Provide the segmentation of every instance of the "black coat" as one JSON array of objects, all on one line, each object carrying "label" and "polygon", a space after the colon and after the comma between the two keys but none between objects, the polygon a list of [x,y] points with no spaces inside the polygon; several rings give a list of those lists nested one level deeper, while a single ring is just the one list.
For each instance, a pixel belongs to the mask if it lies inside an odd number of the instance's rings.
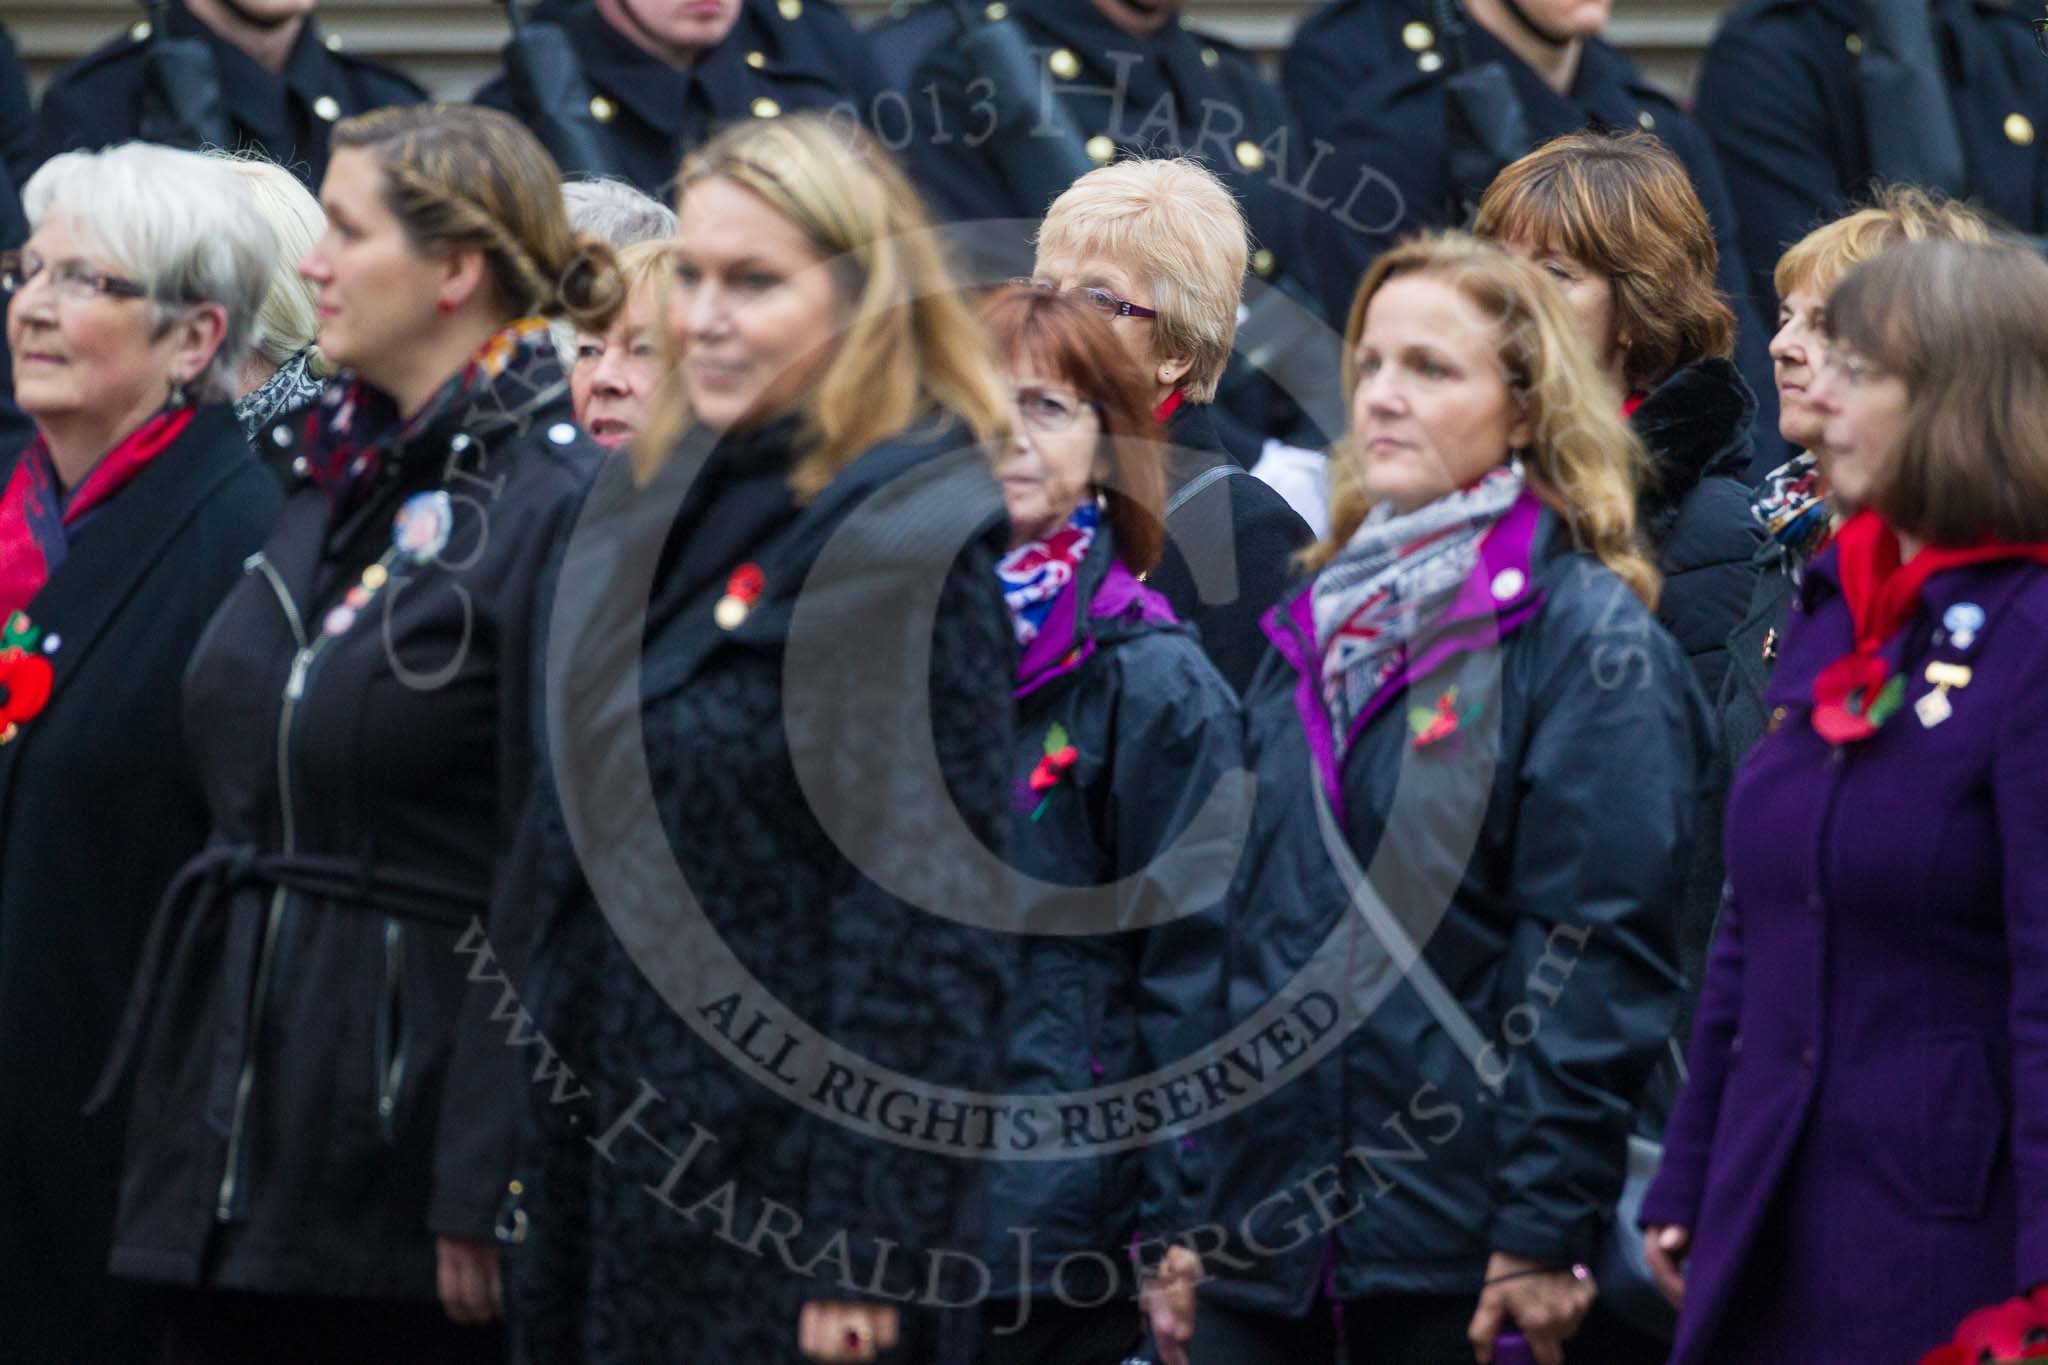
[{"label": "black coat", "polygon": [[[1422,229],[1464,226],[1450,175],[1446,83],[1456,72],[1448,51],[1437,47],[1431,0],[1333,0],[1305,20],[1290,46],[1286,62],[1290,94],[1300,119],[1333,148],[1313,185],[1321,210],[1308,215],[1307,238],[1320,263],[1325,315],[1341,324],[1366,268],[1395,242]],[[1621,52],[1596,38],[1586,41],[1573,88],[1562,97],[1485,29],[1470,23],[1465,41],[1473,63],[1499,62],[1507,72],[1527,116],[1531,150],[1544,141],[1591,126],[1654,132],[1683,163],[1711,223],[1719,253],[1716,281],[1735,306],[1738,327],[1736,363],[1760,401],[1759,429],[1775,433],[1776,401],[1768,350],[1770,327],[1747,304],[1747,279],[1736,210],[1714,151],[1696,124],[1644,78]],[[1774,436],[1755,475],[1783,461]]]},{"label": "black coat", "polygon": [[1743,474],[1752,462],[1755,401],[1738,371],[1726,359],[1706,358],[1680,368],[1646,396],[1629,421],[1650,453],[1651,465],[1639,506],[1640,523],[1664,579],[1657,615],[1691,660],[1707,698],[1717,696],[1727,669],[1727,639],[1749,604],[1762,532],[1750,509],[1750,491]]},{"label": "black coat", "polygon": [[152,1363],[158,1359],[157,1322],[134,1286],[115,1285],[104,1274],[121,1165],[125,1107],[83,1118],[80,1111],[116,1029],[152,908],[175,870],[204,843],[208,821],[176,701],[188,657],[214,608],[271,528],[279,502],[275,486],[252,458],[227,407],[207,407],[128,487],[85,522],[68,555],[27,608],[34,625],[58,642],[50,702],[0,752],[0,1063],[14,1090],[0,1117],[4,1220],[0,1220],[0,1359]]},{"label": "black coat", "polygon": [[[880,80],[869,65],[861,38],[832,0],[745,0],[738,20],[726,39],[688,70],[675,69],[636,45],[604,19],[594,4],[580,5],[557,16],[590,86],[589,116],[597,122],[617,163],[615,172],[657,198],[670,199],[681,159],[727,122],[840,106],[866,122]],[[532,123],[535,111],[520,106],[504,73],[480,87],[472,99]]]},{"label": "black coat", "polygon": [[[0,25],[0,251],[19,247],[27,238],[28,226],[19,195],[30,167],[33,119],[25,70],[10,33]],[[4,336],[0,336],[0,467],[34,433],[28,420],[14,405],[11,357]]]},{"label": "black coat", "polygon": [[[213,832],[206,853],[186,867],[160,913],[166,949],[137,973],[149,1021],[135,1052],[135,1105],[112,1261],[116,1274],[177,1284],[363,1299],[435,1300],[435,1236],[489,1239],[510,1172],[514,1094],[477,1093],[507,1049],[494,992],[466,984],[465,934],[492,912],[533,771],[533,636],[537,578],[602,453],[572,424],[567,386],[550,353],[542,353],[421,425],[336,521],[326,488],[303,484],[196,648],[183,699]],[[439,558],[418,563],[393,545],[394,515],[409,497],[448,492],[453,530]],[[345,593],[384,584],[350,619]]]},{"label": "black coat", "polygon": [[[317,191],[327,166],[329,130],[338,120],[388,105],[416,103],[426,97],[420,86],[392,69],[347,52],[308,19],[281,74],[273,74],[193,17],[177,0],[168,0],[168,23],[175,36],[202,38],[214,56],[235,150],[256,149],[294,172]],[[61,151],[100,148],[141,135],[145,90],[151,77],[149,54],[152,22],[140,19],[121,35],[55,73],[42,95],[31,162],[37,166]]]},{"label": "black coat", "polygon": [[[1728,11],[1700,66],[1697,102],[1698,120],[1713,141],[1733,196],[1757,317],[1777,315],[1773,271],[1782,252],[1814,228],[1844,213],[1868,193],[1872,175],[1868,128],[1856,75],[1862,47],[1863,6],[1856,0],[1745,0]],[[1930,6],[1934,35],[1963,147],[1972,199],[2023,233],[2048,233],[2048,173],[2037,138],[2048,134],[2048,84],[2042,80],[2043,57],[2028,26],[2034,11],[1985,0],[1938,0]]]},{"label": "black coat", "polygon": [[[552,782],[537,814],[531,877],[540,923],[527,990],[530,1011],[574,1084],[535,1087],[531,1153],[521,1171],[531,1229],[517,1266],[513,1326],[518,1359],[595,1365],[656,1360],[796,1362],[799,1306],[808,1299],[873,1299],[926,1279],[932,1250],[976,1251],[983,1162],[910,1149],[876,1124],[938,1122],[847,1072],[834,1089],[826,1042],[905,1077],[975,1090],[997,1089],[1016,946],[1007,932],[963,926],[938,911],[977,906],[1012,924],[999,857],[1010,803],[1012,634],[993,571],[1006,523],[985,456],[956,423],[910,432],[861,453],[806,505],[789,493],[797,429],[793,418],[741,437],[688,440],[644,491],[613,468],[591,495],[591,524],[565,557],[548,701]],[[909,1360],[971,1347],[972,1323],[905,1310]],[[788,1238],[780,1255],[742,1250],[764,1219]],[[945,1273],[941,1293],[959,1300],[975,1287]]]},{"label": "black coat", "polygon": [[[1615,575],[1571,549],[1556,519],[1524,502],[1490,535],[1468,588],[1471,627],[1451,628],[1409,665],[1338,764],[1330,743],[1305,602],[1294,594],[1273,613],[1276,646],[1246,699],[1247,761],[1258,781],[1259,807],[1234,895],[1229,984],[1232,1025],[1240,1028],[1270,1002],[1299,1005],[1281,1018],[1289,1039],[1240,1049],[1264,1070],[1265,1099],[1219,1131],[1213,1219],[1229,1231],[1202,1292],[1234,1306],[1291,1317],[1308,1311],[1330,1241],[1337,1299],[1384,1293],[1474,1295],[1492,1250],[1563,1265],[1591,1258],[1622,1186],[1629,1107],[1667,1041],[1678,1001],[1675,906],[1709,741],[1705,708],[1680,651]],[[1452,997],[1435,1004],[1365,913],[1375,899]],[[1335,792],[1332,829],[1365,869],[1371,892],[1356,904],[1319,828],[1318,790]],[[1448,736],[1426,737],[1444,707],[1460,718]],[[1252,1067],[1232,1060],[1232,1080],[1253,1087]],[[1301,1044],[1324,1039],[1334,1048],[1317,1061]],[[1491,639],[1540,600],[1493,648]]]},{"label": "black coat", "polygon": [[[1089,0],[1018,0],[1007,7],[1040,60],[1038,89],[1000,92],[972,65],[946,0],[928,0],[915,17],[919,41],[932,40],[903,94],[905,119],[877,120],[876,134],[903,159],[940,222],[964,225],[958,244],[978,282],[992,284],[1032,270],[1032,236],[1051,199],[1029,200],[1003,176],[1001,150],[1039,138],[1036,119],[999,123],[994,100],[1018,97],[1035,110],[1048,89],[1066,113],[1095,166],[1130,157],[1189,157],[1215,174],[1237,199],[1250,229],[1249,271],[1255,283],[1285,288],[1313,317],[1319,267],[1304,238],[1305,205],[1298,191],[1309,158],[1281,97],[1260,73],[1250,53],[1177,22],[1141,39],[1119,29]],[[1241,365],[1227,373],[1217,401],[1235,415],[1253,439],[1234,453],[1249,466],[1267,436],[1288,436],[1297,444],[1319,447],[1337,433],[1316,431],[1304,414],[1324,391],[1335,392],[1336,340],[1318,329],[1284,369],[1297,376],[1288,390]],[[897,35],[892,28],[880,37],[886,53]],[[935,25],[947,29],[943,40],[928,31]]]},{"label": "black coat", "polygon": [[[1012,772],[1011,857],[1027,875],[1058,886],[1103,887],[1130,878],[1116,895],[1043,896],[1027,914],[1084,914],[1100,929],[1084,935],[1042,933],[1026,940],[1011,1042],[1012,1089],[1068,1094],[1128,1081],[1191,1058],[1220,1034],[1227,890],[1236,865],[1238,831],[1195,818],[1214,794],[1248,817],[1248,800],[1229,804],[1223,781],[1243,765],[1237,696],[1159,598],[1140,589],[1115,560],[1115,541],[1103,526],[1067,595],[1023,657]],[[1082,1251],[1099,1252],[1124,1265],[1133,1235],[1163,1236],[1191,1227],[1200,1205],[1202,1147],[1163,1137],[1137,1150],[1085,1161],[1005,1163],[992,1173],[991,1259],[1000,1276],[1015,1276],[1019,1252],[1013,1228],[1032,1228],[1031,1294],[1043,1301],[1060,1258]],[[1075,1260],[1060,1273],[1063,1292],[1088,1302],[1111,1293],[1096,1264]],[[1053,788],[1034,792],[1028,778],[1046,757],[1069,743],[1078,755]],[[1137,1286],[1127,1281],[1115,1286],[1127,1303]],[[1134,1121],[1162,1128],[1158,1113]]]},{"label": "black coat", "polygon": [[1291,556],[1311,543],[1314,533],[1276,490],[1234,463],[1217,442],[1211,409],[1184,402],[1168,421],[1169,463],[1166,545],[1160,561],[1146,580],[1168,600],[1176,617],[1197,627],[1204,650],[1233,688],[1241,691],[1248,685],[1267,647],[1258,620],[1296,575]]}]

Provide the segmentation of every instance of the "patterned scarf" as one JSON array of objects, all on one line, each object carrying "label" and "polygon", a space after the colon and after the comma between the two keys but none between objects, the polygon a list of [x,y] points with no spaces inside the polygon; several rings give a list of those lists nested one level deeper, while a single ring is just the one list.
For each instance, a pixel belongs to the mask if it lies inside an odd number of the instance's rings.
[{"label": "patterned scarf", "polygon": [[253,443],[266,428],[311,406],[320,397],[324,384],[311,372],[309,347],[286,360],[270,378],[257,388],[234,402],[234,415],[245,438]]},{"label": "patterned scarf", "polygon": [[1752,498],[1752,513],[1774,542],[1797,562],[1806,562],[1827,545],[1833,531],[1832,510],[1825,482],[1814,455],[1802,453],[1765,476]]},{"label": "patterned scarf", "polygon": [[73,490],[61,492],[45,438],[39,432],[21,453],[0,496],[0,623],[26,606],[67,557],[71,540],[87,517],[123,489],[184,432],[194,414],[190,406],[158,412],[112,448]]},{"label": "patterned scarf", "polygon": [[436,425],[454,419],[472,440],[485,441],[505,426],[523,427],[535,408],[553,399],[565,383],[546,320],[526,317],[495,333],[457,375],[450,378],[410,420],[402,419],[392,398],[348,373],[327,386],[311,419],[306,454],[313,481],[326,490],[336,517],[351,508],[361,489],[368,487],[387,456],[394,456]]},{"label": "patterned scarf", "polygon": [[1473,571],[1484,536],[1521,497],[1525,480],[1518,465],[1499,467],[1469,486],[1446,495],[1408,514],[1398,514],[1390,503],[1376,504],[1348,542],[1317,576],[1312,587],[1312,613],[1317,643],[1322,655],[1322,691],[1342,757],[1353,719],[1402,666],[1412,645],[1430,629]]},{"label": "patterned scarf", "polygon": [[1026,646],[1038,635],[1062,591],[1074,580],[1099,527],[1100,512],[1093,500],[1084,500],[1058,530],[1044,540],[1032,540],[1016,547],[1002,557],[996,570],[1010,614],[1018,646]]}]

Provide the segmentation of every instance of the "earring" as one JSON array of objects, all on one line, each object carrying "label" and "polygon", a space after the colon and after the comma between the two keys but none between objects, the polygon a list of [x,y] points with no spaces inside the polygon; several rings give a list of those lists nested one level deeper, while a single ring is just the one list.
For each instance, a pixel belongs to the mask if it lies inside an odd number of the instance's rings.
[{"label": "earring", "polygon": [[452,314],[455,310],[455,302],[444,297],[437,300],[437,310],[443,314]]},{"label": "earring", "polygon": [[180,378],[172,377],[169,383],[167,398],[167,407],[174,409],[182,408],[188,405],[189,399],[186,389],[186,382]]}]

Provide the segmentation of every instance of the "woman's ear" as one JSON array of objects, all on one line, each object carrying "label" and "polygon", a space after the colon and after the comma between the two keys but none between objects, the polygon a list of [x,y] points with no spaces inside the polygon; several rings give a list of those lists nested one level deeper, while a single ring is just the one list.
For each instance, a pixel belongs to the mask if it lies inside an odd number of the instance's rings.
[{"label": "woman's ear", "polygon": [[1176,387],[1179,383],[1193,367],[1193,357],[1168,357],[1159,359],[1155,366],[1155,378],[1161,386]]},{"label": "woman's ear", "polygon": [[193,384],[212,362],[225,338],[227,320],[224,308],[219,303],[203,303],[190,308],[170,327],[167,337],[170,346],[169,361],[169,376],[174,386],[181,389]]},{"label": "woman's ear", "polygon": [[473,248],[449,251],[442,259],[440,274],[436,289],[437,310],[444,314],[451,314],[458,311],[482,290],[490,288],[490,278],[484,253]]}]

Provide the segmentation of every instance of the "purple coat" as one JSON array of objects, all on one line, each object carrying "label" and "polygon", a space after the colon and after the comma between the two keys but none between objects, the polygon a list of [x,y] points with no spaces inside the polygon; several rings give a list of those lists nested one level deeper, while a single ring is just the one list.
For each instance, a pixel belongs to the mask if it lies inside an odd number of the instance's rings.
[{"label": "purple coat", "polygon": [[[1912,1361],[1947,1339],[1965,1313],[2048,1279],[2048,569],[2014,562],[1944,571],[1922,587],[1919,614],[1882,651],[1908,682],[1904,705],[1868,740],[1833,750],[1810,727],[1812,680],[1851,647],[1852,627],[1832,551],[1815,562],[1800,586],[1769,692],[1771,726],[1732,788],[1725,837],[1731,889],[1708,966],[1690,1054],[1692,1076],[1667,1129],[1664,1164],[1641,1218],[1693,1229],[1693,1248],[1673,1365]],[[1930,664],[1968,667],[1968,684],[1948,691],[1949,715],[1919,710]]]}]

